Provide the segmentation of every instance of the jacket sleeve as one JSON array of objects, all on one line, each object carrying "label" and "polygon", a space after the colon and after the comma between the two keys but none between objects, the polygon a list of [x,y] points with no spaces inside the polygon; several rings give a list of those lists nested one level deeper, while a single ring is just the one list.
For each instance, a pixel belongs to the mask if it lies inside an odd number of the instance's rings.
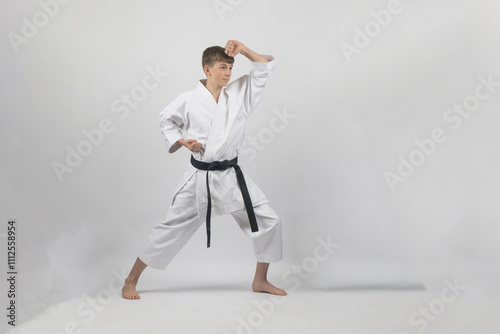
[{"label": "jacket sleeve", "polygon": [[246,82],[244,96],[244,103],[245,117],[247,117],[251,114],[258,104],[263,96],[268,86],[275,68],[275,58],[270,55],[261,55],[269,61],[267,63],[261,62],[252,62],[252,70],[246,77]]},{"label": "jacket sleeve", "polygon": [[183,138],[182,132],[185,123],[184,118],[185,113],[184,111],[186,102],[182,95],[174,100],[166,107],[160,112],[160,129],[165,139],[169,153],[173,153],[183,146],[176,141]]}]

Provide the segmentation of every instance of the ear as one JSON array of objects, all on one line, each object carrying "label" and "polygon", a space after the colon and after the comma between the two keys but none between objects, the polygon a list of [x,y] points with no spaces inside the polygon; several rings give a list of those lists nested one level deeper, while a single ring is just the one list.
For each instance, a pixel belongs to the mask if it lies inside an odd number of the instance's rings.
[{"label": "ear", "polygon": [[209,65],[205,65],[203,68],[204,72],[206,74],[207,78],[210,73],[211,69]]}]

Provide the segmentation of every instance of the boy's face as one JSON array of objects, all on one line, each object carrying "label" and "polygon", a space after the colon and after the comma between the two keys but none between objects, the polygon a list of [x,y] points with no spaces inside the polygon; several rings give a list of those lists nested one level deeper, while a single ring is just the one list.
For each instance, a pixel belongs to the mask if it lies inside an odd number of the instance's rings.
[{"label": "boy's face", "polygon": [[211,80],[216,86],[223,87],[227,85],[231,77],[233,65],[229,63],[217,61],[213,67],[205,66],[205,72],[207,75],[207,80]]}]

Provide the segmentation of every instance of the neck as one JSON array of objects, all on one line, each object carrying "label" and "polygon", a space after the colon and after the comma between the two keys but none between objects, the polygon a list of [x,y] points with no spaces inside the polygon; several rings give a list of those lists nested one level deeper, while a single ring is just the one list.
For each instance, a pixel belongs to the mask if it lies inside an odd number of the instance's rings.
[{"label": "neck", "polygon": [[221,92],[222,88],[221,86],[218,86],[214,84],[209,80],[207,80],[206,84],[206,88],[210,91],[217,103]]}]

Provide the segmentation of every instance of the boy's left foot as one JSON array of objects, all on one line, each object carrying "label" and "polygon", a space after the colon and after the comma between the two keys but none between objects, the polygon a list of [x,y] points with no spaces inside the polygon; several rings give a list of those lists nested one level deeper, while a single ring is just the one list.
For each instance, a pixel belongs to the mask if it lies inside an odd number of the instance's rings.
[{"label": "boy's left foot", "polygon": [[137,291],[136,290],[136,282],[131,282],[127,280],[126,279],[123,287],[122,290],[122,297],[126,299],[132,300],[136,299],[140,299],[140,297]]},{"label": "boy's left foot", "polygon": [[256,282],[254,281],[252,285],[252,290],[255,292],[265,292],[270,293],[274,295],[279,295],[284,296],[288,294],[282,289],[276,287],[267,281],[260,281]]}]

